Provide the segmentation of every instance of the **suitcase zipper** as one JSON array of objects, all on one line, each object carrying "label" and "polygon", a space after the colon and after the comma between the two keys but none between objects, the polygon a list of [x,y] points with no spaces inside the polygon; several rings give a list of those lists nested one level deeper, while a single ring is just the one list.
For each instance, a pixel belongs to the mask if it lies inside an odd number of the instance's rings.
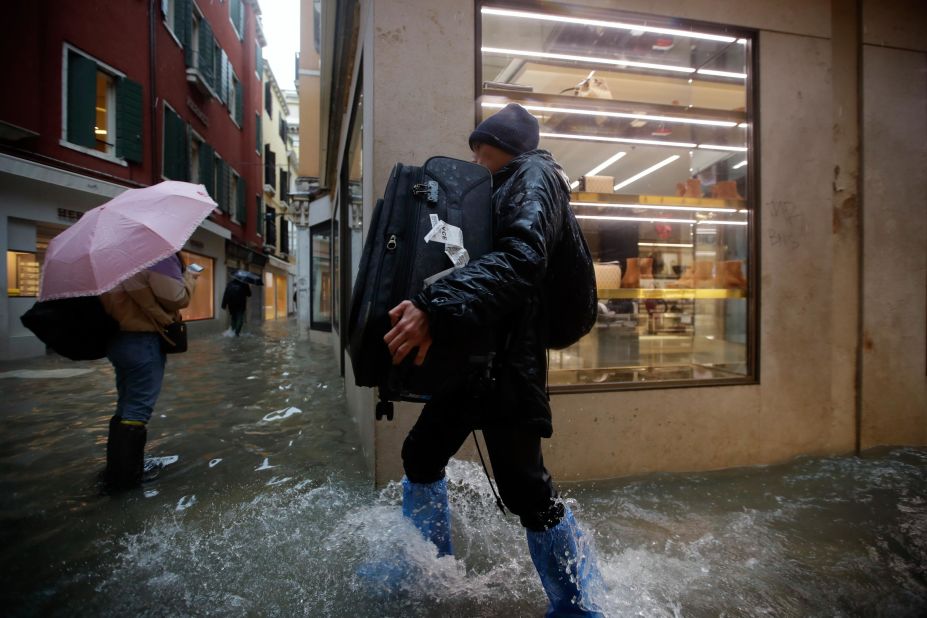
[{"label": "suitcase zipper", "polygon": [[[410,281],[416,245],[417,227],[417,222],[419,221],[421,205],[421,198],[416,193],[413,186],[413,200],[414,206],[410,208],[409,217],[405,229],[410,237],[408,243],[404,243],[403,251],[400,257],[401,265],[402,280],[408,285]],[[396,293],[391,304],[394,306],[407,299],[408,290],[397,289]],[[425,170],[423,166],[420,173],[422,181],[424,181]]]}]

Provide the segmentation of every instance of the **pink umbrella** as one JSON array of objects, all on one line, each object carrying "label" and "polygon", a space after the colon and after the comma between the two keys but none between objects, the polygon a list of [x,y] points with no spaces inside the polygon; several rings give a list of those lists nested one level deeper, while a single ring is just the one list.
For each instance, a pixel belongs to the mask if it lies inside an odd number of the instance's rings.
[{"label": "pink umbrella", "polygon": [[216,206],[202,185],[173,181],[166,181],[146,188],[127,190],[112,200],[85,213],[78,222],[52,240],[47,249],[41,283],[40,300],[99,295],[111,289],[128,278],[180,250],[198,226]]}]

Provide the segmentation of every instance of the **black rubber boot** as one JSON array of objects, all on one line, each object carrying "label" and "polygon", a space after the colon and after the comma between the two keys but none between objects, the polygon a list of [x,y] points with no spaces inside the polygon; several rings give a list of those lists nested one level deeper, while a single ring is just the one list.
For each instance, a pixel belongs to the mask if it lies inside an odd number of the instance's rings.
[{"label": "black rubber boot", "polygon": [[128,424],[124,422],[111,423],[111,432],[107,447],[107,459],[106,482],[108,491],[122,491],[138,487],[142,481],[144,450],[147,438],[147,427],[143,424]]}]

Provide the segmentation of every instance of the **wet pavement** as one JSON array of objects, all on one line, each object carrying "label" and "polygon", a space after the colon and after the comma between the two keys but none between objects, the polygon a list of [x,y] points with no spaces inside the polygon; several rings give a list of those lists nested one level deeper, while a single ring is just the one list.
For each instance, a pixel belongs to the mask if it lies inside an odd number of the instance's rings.
[{"label": "wet pavement", "polygon": [[[241,339],[209,334],[192,338],[190,353],[169,357],[165,387],[150,426],[149,453],[179,458],[146,488],[117,497],[100,496],[94,479],[103,466],[107,422],[116,403],[112,371],[107,361],[76,363],[50,357],[0,365],[0,607],[11,616],[541,616],[546,604],[516,518],[498,514],[479,465],[456,461],[448,468],[456,557],[438,557],[399,513],[399,485],[374,490],[360,453],[355,428],[346,412],[341,380],[331,347],[313,342],[290,321],[253,326]],[[927,449],[878,450],[859,457],[801,459],[786,465],[684,475],[659,475],[560,487],[585,527],[592,532],[609,592],[604,602],[609,616],[921,616],[927,614]],[[383,560],[404,563],[407,577],[394,595],[356,574],[362,564]]]}]

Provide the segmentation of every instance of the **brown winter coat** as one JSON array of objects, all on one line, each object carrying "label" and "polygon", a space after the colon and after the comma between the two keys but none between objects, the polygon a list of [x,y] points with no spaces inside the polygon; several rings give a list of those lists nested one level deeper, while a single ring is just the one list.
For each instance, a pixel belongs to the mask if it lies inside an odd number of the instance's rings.
[{"label": "brown winter coat", "polygon": [[136,332],[156,332],[155,321],[161,328],[180,318],[179,310],[189,305],[195,285],[195,280],[191,272],[183,272],[180,260],[175,254],[151,267],[136,274],[101,296],[101,300],[107,313],[117,321],[121,331]]}]

